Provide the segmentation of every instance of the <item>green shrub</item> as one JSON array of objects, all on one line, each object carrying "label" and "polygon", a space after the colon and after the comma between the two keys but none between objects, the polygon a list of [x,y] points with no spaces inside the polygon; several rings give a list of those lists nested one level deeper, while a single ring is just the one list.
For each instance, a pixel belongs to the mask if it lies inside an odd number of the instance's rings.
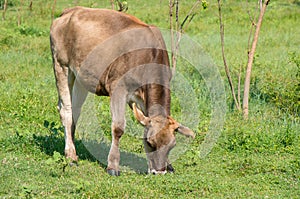
[{"label": "green shrub", "polygon": [[19,28],[19,32],[23,35],[28,36],[37,36],[35,37],[44,36],[48,34],[48,32],[47,31],[41,30],[37,28],[32,26],[23,25]]},{"label": "green shrub", "polygon": [[[17,0],[10,0],[7,2],[7,6],[10,7],[17,5],[19,1]],[[0,0],[0,8],[1,10],[4,9],[4,0]]]},{"label": "green shrub", "polygon": [[276,153],[281,152],[293,154],[297,151],[300,143],[300,137],[298,131],[299,125],[296,120],[290,120],[294,117],[282,116],[275,116],[273,111],[268,112],[266,105],[258,106],[260,107],[265,106],[264,111],[260,113],[256,113],[254,117],[249,119],[249,121],[240,121],[238,125],[234,125],[237,123],[236,119],[231,117],[227,119],[226,129],[222,136],[222,141],[224,138],[224,142],[221,144],[223,148],[230,152],[234,152],[238,153],[242,152],[251,153]]},{"label": "green shrub", "polygon": [[[295,52],[291,52],[293,53],[289,53],[289,63],[288,64],[293,65],[293,74],[287,74],[283,71],[281,74],[275,73],[277,74],[267,73],[264,75],[264,79],[255,78],[254,84],[252,88],[252,94],[267,102],[271,102],[276,104],[280,109],[287,112],[295,117],[299,117],[300,109],[300,56]],[[287,66],[282,66],[283,68]]]}]

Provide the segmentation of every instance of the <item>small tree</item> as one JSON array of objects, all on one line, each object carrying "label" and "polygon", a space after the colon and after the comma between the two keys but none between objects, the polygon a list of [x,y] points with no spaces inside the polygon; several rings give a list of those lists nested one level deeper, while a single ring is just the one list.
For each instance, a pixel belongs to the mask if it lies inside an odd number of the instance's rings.
[{"label": "small tree", "polygon": [[3,8],[2,19],[3,20],[5,20],[5,17],[7,9],[7,0],[4,0]]},{"label": "small tree", "polygon": [[52,8],[51,15],[52,22],[54,19],[54,17],[56,9],[56,5],[57,1],[55,0],[53,2]]},{"label": "small tree", "polygon": [[119,0],[110,0],[112,10],[114,10],[116,9],[115,6],[116,3],[118,11],[122,12],[126,12],[128,9],[127,1],[122,1],[122,2]]},{"label": "small tree", "polygon": [[252,46],[250,51],[248,54],[248,59],[246,72],[244,86],[243,105],[243,115],[245,119],[248,119],[249,103],[248,105],[249,100],[250,82],[253,60],[257,44],[259,36],[259,34],[263,19],[267,6],[270,0],[265,0],[263,4],[262,5],[262,0],[260,0],[260,13],[257,24],[256,25],[253,23],[251,24],[255,25],[255,31],[252,42]]},{"label": "small tree", "polygon": [[222,21],[222,11],[221,0],[218,0],[219,16],[220,27],[221,45],[223,59],[225,70],[229,84],[231,89],[231,93],[236,107],[239,111],[243,110],[243,113],[244,119],[248,119],[249,111],[249,100],[250,84],[251,74],[254,56],[259,36],[259,34],[265,12],[268,4],[269,4],[270,0],[265,0],[263,4],[262,1],[263,0],[259,0],[260,10],[259,18],[258,19],[257,23],[255,23],[253,19],[252,22],[252,27],[250,32],[249,41],[250,43],[251,41],[252,31],[253,27],[255,27],[255,31],[253,36],[252,41],[251,49],[249,49],[248,54],[248,59],[245,77],[244,87],[243,102],[243,109],[241,109],[240,92],[240,87],[241,83],[240,79],[241,71],[239,74],[238,91],[238,95],[236,95],[229,68],[227,64],[226,57],[224,51],[224,25]]},{"label": "small tree", "polygon": [[[207,7],[207,2],[204,0],[196,0],[195,2],[184,19],[180,24],[179,19],[179,0],[169,0],[169,17],[171,41],[171,59],[172,73],[174,74],[176,69],[177,61],[177,56],[179,48],[179,46],[182,34],[184,31],[188,26],[193,19],[196,14],[195,10],[200,6],[204,9],[208,8]],[[174,6],[175,8],[175,16],[174,13]],[[175,19],[175,25],[174,22],[174,17]]]}]

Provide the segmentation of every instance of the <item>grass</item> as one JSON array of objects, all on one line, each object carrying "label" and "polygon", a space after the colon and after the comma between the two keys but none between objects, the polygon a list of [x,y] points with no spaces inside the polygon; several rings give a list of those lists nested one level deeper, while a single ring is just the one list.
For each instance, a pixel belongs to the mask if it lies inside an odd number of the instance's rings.
[{"label": "grass", "polygon": [[[0,198],[187,198],[298,198],[300,194],[300,158],[299,113],[287,108],[289,101],[279,104],[272,97],[290,88],[284,83],[297,81],[295,74],[297,67],[296,61],[291,63],[291,55],[299,54],[299,45],[297,21],[299,6],[296,1],[271,1],[263,24],[254,65],[249,120],[244,122],[240,115],[231,109],[231,100],[222,65],[220,50],[217,11],[215,2],[210,2],[208,10],[200,10],[186,31],[194,39],[210,54],[224,78],[228,108],[223,129],[218,141],[208,156],[199,159],[199,148],[210,126],[211,114],[211,104],[209,92],[201,76],[190,66],[183,62],[177,69],[188,81],[197,95],[196,101],[202,118],[194,129],[197,133],[196,139],[187,145],[188,149],[173,164],[177,173],[160,176],[154,176],[143,173],[146,168],[142,143],[138,138],[137,129],[142,132],[135,122],[129,119],[132,115],[128,115],[129,124],[128,129],[121,142],[122,153],[121,157],[123,165],[131,165],[131,167],[122,167],[122,176],[117,178],[108,176],[105,171],[105,162],[100,164],[87,149],[79,132],[76,142],[79,159],[79,167],[69,167],[67,162],[63,157],[64,141],[62,128],[56,108],[57,97],[49,43],[49,29],[51,21],[51,2],[41,0],[34,3],[33,11],[22,9],[22,24],[18,27],[16,7],[10,6],[6,15],[6,20],[0,22],[0,91]],[[246,5],[240,1],[225,1],[224,9],[226,53],[233,72],[245,65],[249,24]],[[168,7],[166,3],[158,1],[133,1],[128,1],[130,12],[148,23],[157,25],[164,28],[168,27]],[[107,140],[110,140],[110,116],[107,98],[96,99],[103,103],[97,106],[99,122]],[[173,94],[172,114],[177,118],[189,117],[182,114],[179,99]],[[80,5],[110,8],[109,2],[78,1]],[[57,6],[56,16],[65,7],[73,5],[73,1],[62,1]],[[192,1],[182,2],[182,12],[187,13]],[[125,162],[127,158],[134,158],[138,164]],[[104,145],[102,156],[106,158],[107,149]]]}]

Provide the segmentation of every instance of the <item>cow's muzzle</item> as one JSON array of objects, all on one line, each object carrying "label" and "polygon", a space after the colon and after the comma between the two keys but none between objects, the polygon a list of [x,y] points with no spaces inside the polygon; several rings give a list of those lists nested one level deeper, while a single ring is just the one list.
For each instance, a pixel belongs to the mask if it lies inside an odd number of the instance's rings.
[{"label": "cow's muzzle", "polygon": [[148,173],[151,174],[155,175],[158,174],[163,174],[163,175],[167,173],[167,172],[170,173],[174,173],[175,171],[172,165],[170,164],[169,163],[166,167],[158,170],[154,169],[149,169]]}]

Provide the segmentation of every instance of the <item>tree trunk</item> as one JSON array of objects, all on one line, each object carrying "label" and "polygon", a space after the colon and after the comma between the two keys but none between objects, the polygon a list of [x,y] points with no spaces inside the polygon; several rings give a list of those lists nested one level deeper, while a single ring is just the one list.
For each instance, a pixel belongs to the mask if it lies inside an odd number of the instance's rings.
[{"label": "tree trunk", "polygon": [[261,8],[260,13],[256,27],[251,49],[248,55],[248,60],[246,72],[244,88],[243,105],[243,113],[244,119],[248,119],[249,112],[249,98],[250,84],[251,74],[254,56],[258,40],[259,36],[260,29],[262,24],[263,18],[264,15],[268,4],[270,0],[265,0],[264,3]]},{"label": "tree trunk", "polygon": [[[224,44],[224,25],[222,21],[222,16],[221,3],[220,1],[222,0],[218,0],[219,17],[220,31],[221,46],[223,62],[225,68],[225,72],[230,86],[231,92],[231,94],[233,98],[236,108],[239,111],[241,111],[240,101],[238,96],[238,100],[236,97],[234,85],[232,80],[229,68],[227,64],[225,53]],[[239,96],[240,91],[240,87],[238,84],[238,94]],[[239,79],[239,85],[240,83],[240,77]]]},{"label": "tree trunk", "polygon": [[5,20],[5,16],[7,8],[7,0],[4,1],[3,9],[2,20]]},{"label": "tree trunk", "polygon": [[114,0],[110,0],[111,4],[112,11],[113,10],[115,9],[114,4]]},{"label": "tree trunk", "polygon": [[53,22],[55,13],[56,7],[56,2],[58,1],[54,0],[52,8],[51,19]]},{"label": "tree trunk", "polygon": [[29,10],[32,11],[33,3],[33,1],[31,0],[29,6]]}]

